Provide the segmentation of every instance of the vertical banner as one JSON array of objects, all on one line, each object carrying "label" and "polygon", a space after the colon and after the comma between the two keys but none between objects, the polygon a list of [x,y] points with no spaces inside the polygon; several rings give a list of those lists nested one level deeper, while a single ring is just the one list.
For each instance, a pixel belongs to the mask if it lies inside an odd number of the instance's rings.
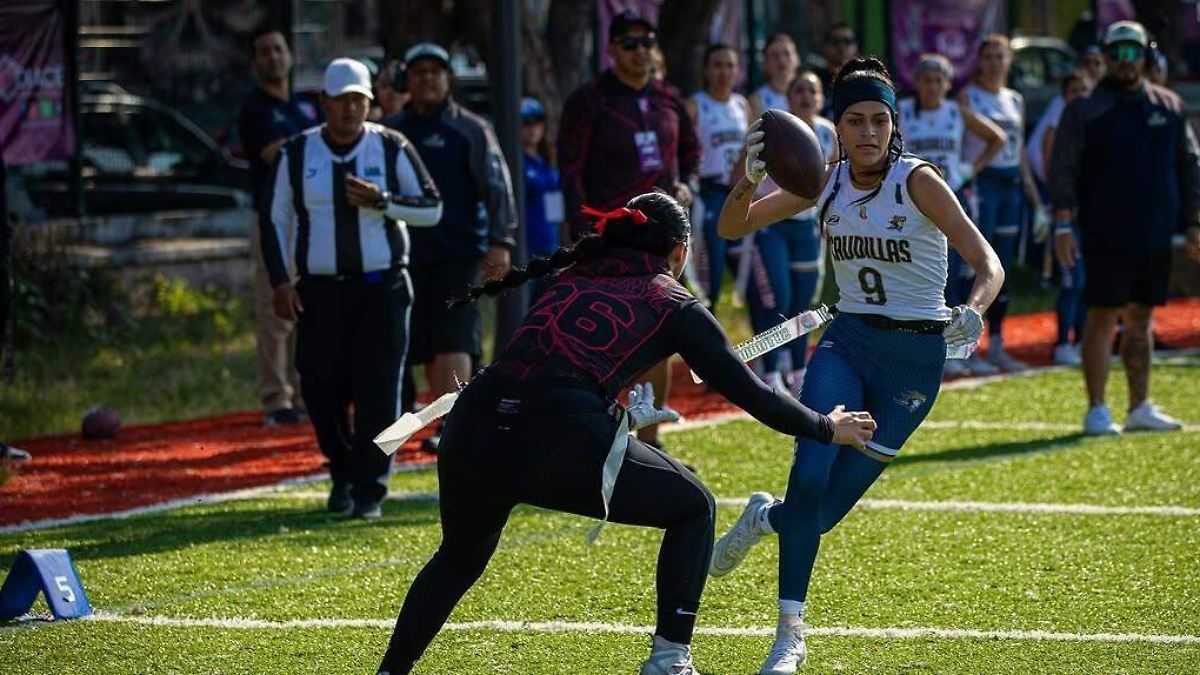
[{"label": "vertical banner", "polygon": [[0,4],[0,144],[6,164],[15,165],[70,158],[74,154],[76,141],[70,113],[64,43],[64,0],[3,0]]},{"label": "vertical banner", "polygon": [[938,53],[948,58],[955,68],[954,87],[960,86],[968,80],[975,65],[978,45],[983,36],[998,31],[1001,26],[1006,3],[1002,0],[891,0],[891,18],[893,34],[894,69],[900,88],[911,89],[914,84],[914,70],[919,57],[925,53]]}]

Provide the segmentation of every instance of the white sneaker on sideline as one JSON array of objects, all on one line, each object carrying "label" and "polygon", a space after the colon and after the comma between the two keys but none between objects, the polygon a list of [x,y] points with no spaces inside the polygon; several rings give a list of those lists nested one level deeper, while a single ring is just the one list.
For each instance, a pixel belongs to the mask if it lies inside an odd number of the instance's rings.
[{"label": "white sneaker on sideline", "polygon": [[980,354],[977,352],[966,360],[966,367],[971,375],[984,376],[995,375],[1000,373],[1000,368],[992,364]]},{"label": "white sneaker on sideline", "polygon": [[1055,345],[1053,356],[1053,361],[1056,365],[1073,366],[1080,366],[1082,362],[1081,354],[1075,346],[1068,344]]},{"label": "white sneaker on sideline", "polygon": [[640,668],[639,675],[701,675],[695,668],[689,648],[680,649],[676,648],[664,648],[659,646],[657,637],[654,646],[650,655]]},{"label": "white sneaker on sideline", "polygon": [[1029,369],[1029,365],[1009,355],[1003,348],[1002,344],[993,343],[989,348],[988,353],[988,361],[993,365],[1005,372],[1021,372]]},{"label": "white sneaker on sideline", "polygon": [[943,378],[961,377],[971,374],[966,359],[947,359],[944,365]]},{"label": "white sneaker on sideline", "polygon": [[1183,428],[1182,422],[1166,414],[1147,399],[1129,412],[1124,427],[1126,431],[1177,431]]},{"label": "white sneaker on sideline", "polygon": [[752,547],[760,541],[764,534],[758,523],[760,509],[774,502],[772,495],[766,492],[755,492],[749,497],[749,502],[733,528],[715,543],[708,573],[715,577],[723,576],[733,571],[744,559]]},{"label": "white sneaker on sideline", "polygon": [[1121,433],[1121,428],[1113,421],[1108,407],[1104,404],[1099,404],[1091,407],[1085,415],[1084,424],[1084,433],[1088,435],[1116,435]]},{"label": "white sneaker on sideline", "polygon": [[760,675],[793,675],[804,662],[807,654],[801,622],[785,623],[781,621],[777,628],[775,641],[760,671]]}]

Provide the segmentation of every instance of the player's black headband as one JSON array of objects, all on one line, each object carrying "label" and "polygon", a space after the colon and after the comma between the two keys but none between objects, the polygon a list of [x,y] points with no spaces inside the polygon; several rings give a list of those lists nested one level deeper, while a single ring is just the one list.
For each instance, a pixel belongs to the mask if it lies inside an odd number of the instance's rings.
[{"label": "player's black headband", "polygon": [[866,101],[877,101],[886,105],[894,115],[896,109],[895,90],[885,82],[877,78],[868,76],[863,76],[841,82],[835,89],[833,101],[833,121],[837,124],[847,108],[856,103]]}]

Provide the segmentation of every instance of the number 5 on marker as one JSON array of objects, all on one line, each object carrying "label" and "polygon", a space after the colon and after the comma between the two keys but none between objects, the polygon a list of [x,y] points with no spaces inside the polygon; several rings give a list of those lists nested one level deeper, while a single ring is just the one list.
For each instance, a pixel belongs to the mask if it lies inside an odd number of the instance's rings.
[{"label": "number 5 on marker", "polygon": [[63,599],[69,603],[73,603],[77,600],[73,589],[69,582],[68,578],[64,576],[55,576],[54,580],[57,587],[63,594]]}]

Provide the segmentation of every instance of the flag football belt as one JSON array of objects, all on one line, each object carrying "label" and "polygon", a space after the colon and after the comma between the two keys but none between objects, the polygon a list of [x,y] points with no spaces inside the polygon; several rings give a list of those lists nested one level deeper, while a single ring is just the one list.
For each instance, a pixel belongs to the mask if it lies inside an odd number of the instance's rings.
[{"label": "flag football belt", "polygon": [[946,321],[924,320],[898,320],[876,314],[849,314],[865,324],[872,327],[887,330],[893,330],[928,335],[941,335],[948,324]]}]

